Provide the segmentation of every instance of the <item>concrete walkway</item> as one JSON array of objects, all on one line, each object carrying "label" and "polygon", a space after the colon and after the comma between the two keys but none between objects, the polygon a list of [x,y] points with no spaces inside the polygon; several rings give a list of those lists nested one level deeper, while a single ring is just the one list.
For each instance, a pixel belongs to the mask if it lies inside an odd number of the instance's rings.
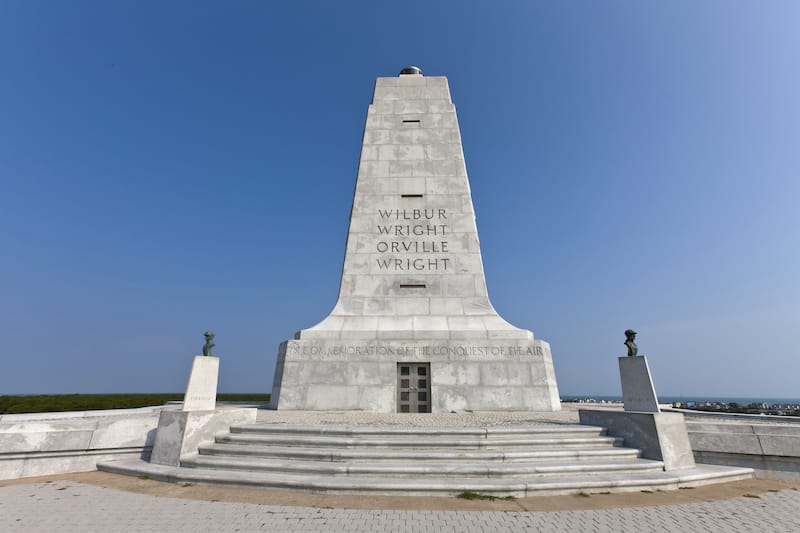
[{"label": "concrete walkway", "polygon": [[0,482],[0,532],[128,532],[343,531],[498,532],[502,531],[633,532],[800,532],[800,490],[791,484],[759,480],[749,480],[696,489],[665,492],[528,498],[509,501],[468,501],[451,498],[412,498],[333,496],[246,489],[172,485],[96,472]]}]

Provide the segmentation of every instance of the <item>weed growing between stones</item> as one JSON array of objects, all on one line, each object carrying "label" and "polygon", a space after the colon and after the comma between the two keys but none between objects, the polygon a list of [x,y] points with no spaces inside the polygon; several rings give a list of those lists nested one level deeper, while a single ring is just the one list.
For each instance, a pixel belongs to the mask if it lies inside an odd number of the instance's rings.
[{"label": "weed growing between stones", "polygon": [[483,500],[488,501],[505,500],[510,501],[516,498],[513,496],[507,496],[501,497],[469,491],[464,491],[455,496],[456,498],[468,500]]}]

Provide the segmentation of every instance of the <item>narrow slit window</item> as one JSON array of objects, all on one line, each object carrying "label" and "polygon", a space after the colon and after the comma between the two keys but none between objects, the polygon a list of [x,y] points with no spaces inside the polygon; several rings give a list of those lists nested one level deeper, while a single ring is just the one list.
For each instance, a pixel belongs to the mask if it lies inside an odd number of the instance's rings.
[{"label": "narrow slit window", "polygon": [[421,120],[417,119],[405,119],[401,121],[405,124],[419,124]]},{"label": "narrow slit window", "polygon": [[426,288],[426,284],[400,284],[399,286],[401,289],[406,288],[422,288],[422,289]]},{"label": "narrow slit window", "polygon": [[422,198],[423,196],[423,194],[401,194],[401,198]]}]

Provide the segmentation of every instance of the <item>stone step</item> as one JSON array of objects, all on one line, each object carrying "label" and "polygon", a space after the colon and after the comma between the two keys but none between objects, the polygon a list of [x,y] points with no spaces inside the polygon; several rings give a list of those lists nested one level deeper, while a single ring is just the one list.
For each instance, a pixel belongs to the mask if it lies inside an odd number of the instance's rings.
[{"label": "stone step", "polygon": [[605,436],[570,437],[529,436],[515,438],[507,437],[498,439],[481,437],[455,437],[435,435],[407,435],[401,434],[381,438],[356,436],[347,437],[320,435],[286,434],[271,434],[244,432],[217,434],[216,443],[275,445],[284,446],[347,448],[365,447],[380,448],[413,448],[434,450],[447,449],[498,449],[523,447],[527,449],[548,448],[591,448],[615,446],[621,446],[624,439]]},{"label": "stone step", "polygon": [[667,490],[751,478],[753,469],[725,467],[712,465],[699,465],[695,468],[666,472],[611,472],[580,476],[525,477],[521,476],[510,478],[445,478],[429,476],[422,478],[394,478],[386,477],[313,475],[176,467],[154,464],[139,460],[99,462],[98,468],[103,471],[170,482],[191,483],[352,494],[451,496],[468,491],[500,496],[524,496],[606,492],[618,492],[648,490]]},{"label": "stone step", "polygon": [[533,426],[463,427],[419,427],[397,426],[358,426],[336,425],[303,425],[259,423],[230,427],[230,433],[238,433],[274,435],[307,435],[343,437],[375,437],[392,438],[397,436],[412,438],[436,438],[440,437],[457,438],[493,438],[498,439],[507,437],[516,438],[532,436],[563,437],[586,437],[607,435],[605,428],[593,426],[585,426],[574,424],[545,424]]},{"label": "stone step", "polygon": [[466,451],[417,449],[380,449],[358,448],[343,449],[327,448],[306,448],[294,446],[279,446],[252,444],[222,444],[218,443],[200,447],[199,452],[203,455],[220,455],[253,456],[281,459],[292,459],[339,462],[380,461],[406,461],[425,462],[429,461],[448,462],[476,461],[493,462],[540,462],[564,460],[581,461],[600,459],[607,461],[624,461],[636,459],[641,455],[639,450],[619,447],[576,449],[513,450],[509,449],[500,451],[483,449]]},{"label": "stone step", "polygon": [[564,462],[542,463],[481,463],[464,461],[460,463],[446,462],[396,462],[352,463],[320,461],[286,460],[259,457],[192,455],[181,460],[181,467],[227,470],[243,470],[255,472],[289,473],[317,476],[390,476],[396,478],[431,476],[439,478],[464,477],[518,477],[523,476],[529,479],[546,476],[582,475],[589,476],[606,472],[663,472],[663,463],[659,461],[636,459],[624,462],[605,462],[598,460],[576,463]]}]

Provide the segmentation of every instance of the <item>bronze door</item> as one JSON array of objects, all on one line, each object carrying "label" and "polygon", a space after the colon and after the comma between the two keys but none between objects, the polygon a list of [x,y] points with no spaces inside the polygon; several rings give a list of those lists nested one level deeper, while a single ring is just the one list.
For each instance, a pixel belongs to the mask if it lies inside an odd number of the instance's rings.
[{"label": "bronze door", "polygon": [[430,413],[430,363],[397,363],[398,383],[397,387],[398,393],[397,400],[398,412],[407,413]]}]

